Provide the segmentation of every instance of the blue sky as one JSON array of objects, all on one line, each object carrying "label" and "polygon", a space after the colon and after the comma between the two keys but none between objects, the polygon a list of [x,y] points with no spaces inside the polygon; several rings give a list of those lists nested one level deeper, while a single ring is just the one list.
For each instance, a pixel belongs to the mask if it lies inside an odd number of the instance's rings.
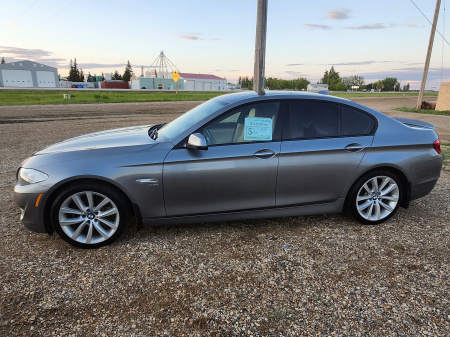
[{"label": "blue sky", "polygon": [[[235,82],[239,76],[252,76],[253,71],[257,0],[208,1],[204,0],[129,1],[106,0],[22,0],[18,1],[2,1],[0,16],[0,54],[7,62],[28,59],[57,67],[62,77],[68,73],[70,59],[76,58],[79,66],[87,74],[118,71],[122,73],[129,59],[134,71],[140,73],[140,66],[149,67],[162,50],[181,72],[214,74]],[[419,88],[423,69],[431,26],[410,0],[354,0],[338,1],[332,0],[310,1],[288,0],[269,0],[266,60],[266,76],[288,79],[303,77],[316,83],[333,64],[341,76],[362,75],[367,83],[388,77],[397,77],[403,85],[409,82],[412,88]],[[438,89],[440,82],[450,82],[450,46],[436,33],[427,87]],[[442,0],[438,29],[450,42],[450,0]],[[429,0],[412,0],[432,22],[436,2]]]}]

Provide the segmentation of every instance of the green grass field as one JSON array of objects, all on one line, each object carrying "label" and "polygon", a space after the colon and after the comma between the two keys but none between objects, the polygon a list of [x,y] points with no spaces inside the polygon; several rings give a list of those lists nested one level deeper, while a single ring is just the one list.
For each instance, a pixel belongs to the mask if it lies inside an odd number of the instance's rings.
[{"label": "green grass field", "polygon": [[[0,105],[34,105],[57,104],[72,104],[95,103],[117,103],[140,102],[173,101],[201,101],[210,99],[229,92],[187,92],[181,91],[177,93],[173,92],[149,92],[125,91],[110,91],[88,90],[71,91],[31,90],[0,90]],[[417,96],[417,93],[365,93],[337,92],[330,95],[346,98],[353,97],[397,97],[406,95],[411,96]],[[71,100],[63,98],[64,94],[71,94]],[[426,93],[427,96],[436,96],[436,93]]]},{"label": "green grass field", "polygon": [[[419,93],[415,92],[402,92],[398,93],[388,92],[379,92],[375,93],[363,92],[330,92],[330,95],[343,98],[372,97],[400,97],[404,96],[413,97],[417,97]],[[424,93],[424,96],[438,96],[438,92],[434,93]]]},{"label": "green grass field", "polygon": [[[173,101],[201,101],[210,99],[217,96],[225,94],[226,92],[146,92],[124,91],[97,91],[91,90],[81,91],[61,91],[39,90],[0,90],[0,105],[34,105],[57,104],[72,104],[95,103],[117,103],[140,102]],[[64,99],[64,94],[70,94],[71,99]]]},{"label": "green grass field", "polygon": [[406,112],[419,113],[427,114],[440,115],[450,116],[450,111],[448,110],[443,111],[429,110],[419,109],[404,107],[400,107],[395,110]]}]

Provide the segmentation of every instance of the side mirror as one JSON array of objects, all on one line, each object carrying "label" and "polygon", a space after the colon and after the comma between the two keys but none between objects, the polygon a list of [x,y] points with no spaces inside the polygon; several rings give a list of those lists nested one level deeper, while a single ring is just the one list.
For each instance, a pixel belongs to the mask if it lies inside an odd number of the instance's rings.
[{"label": "side mirror", "polygon": [[203,150],[207,150],[208,148],[207,142],[204,136],[200,133],[194,133],[189,136],[187,143],[187,148],[194,149]]}]

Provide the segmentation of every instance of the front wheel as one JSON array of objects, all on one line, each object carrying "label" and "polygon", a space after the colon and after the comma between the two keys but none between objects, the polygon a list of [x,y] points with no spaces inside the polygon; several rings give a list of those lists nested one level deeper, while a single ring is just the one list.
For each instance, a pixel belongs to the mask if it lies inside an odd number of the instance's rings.
[{"label": "front wheel", "polygon": [[89,183],[78,185],[72,185],[58,195],[53,204],[51,212],[52,222],[54,229],[64,240],[73,245],[84,248],[98,248],[110,244],[122,234],[126,225],[128,214],[126,204],[116,191],[108,186],[104,185]]},{"label": "front wheel", "polygon": [[402,195],[401,180],[394,174],[388,171],[380,171],[382,170],[369,173],[363,176],[354,184],[349,193],[347,203],[348,209],[355,219],[364,224],[375,225],[385,221],[395,214],[400,204]]}]

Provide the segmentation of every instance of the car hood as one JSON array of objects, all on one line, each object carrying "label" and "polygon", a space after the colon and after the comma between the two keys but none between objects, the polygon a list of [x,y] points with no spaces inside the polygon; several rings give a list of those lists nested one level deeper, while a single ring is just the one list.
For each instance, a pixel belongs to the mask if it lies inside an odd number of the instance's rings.
[{"label": "car hood", "polygon": [[35,153],[34,155],[38,155],[61,152],[67,152],[100,149],[108,149],[122,147],[127,147],[141,145],[147,145],[150,147],[156,144],[158,142],[151,139],[148,135],[149,124],[145,126],[139,126],[122,128],[103,131],[84,135],[66,140],[62,142],[51,145]]}]

